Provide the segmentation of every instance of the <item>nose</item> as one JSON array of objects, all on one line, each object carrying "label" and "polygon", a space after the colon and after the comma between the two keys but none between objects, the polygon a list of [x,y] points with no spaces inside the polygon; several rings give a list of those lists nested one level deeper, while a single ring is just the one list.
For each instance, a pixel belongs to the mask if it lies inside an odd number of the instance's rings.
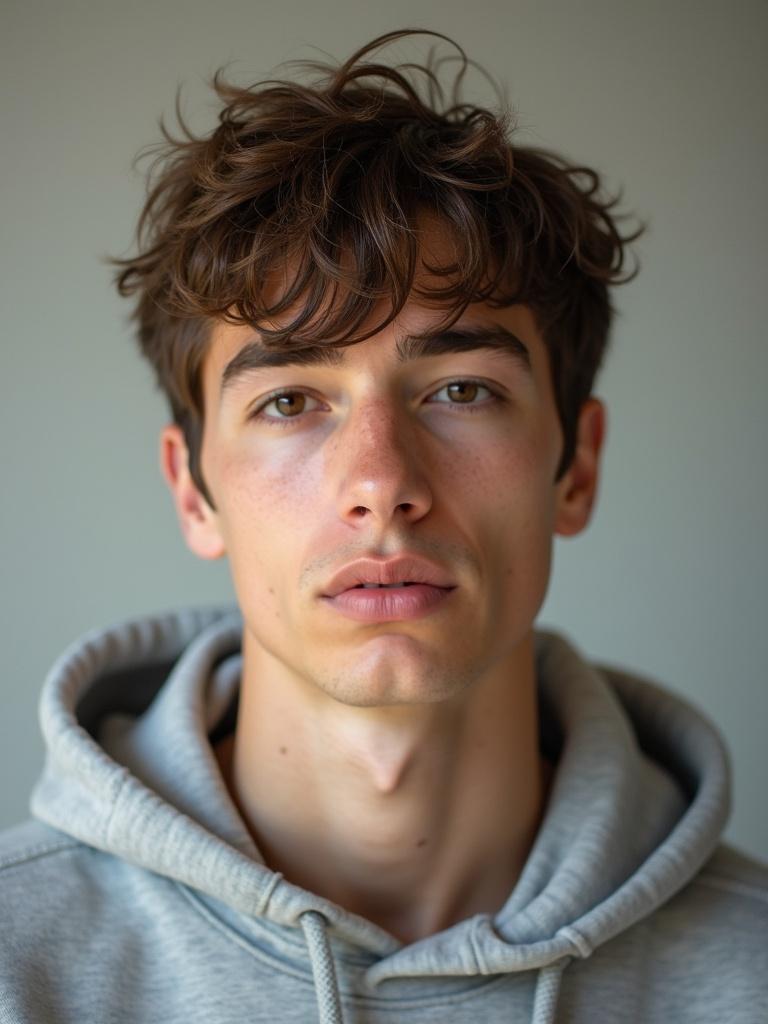
[{"label": "nose", "polygon": [[389,400],[372,400],[349,418],[335,452],[335,477],[338,482],[337,497],[339,515],[347,524],[385,527],[398,519],[411,523],[420,520],[431,509],[433,497],[424,467],[424,454],[413,424],[408,423],[405,413],[393,407]]}]

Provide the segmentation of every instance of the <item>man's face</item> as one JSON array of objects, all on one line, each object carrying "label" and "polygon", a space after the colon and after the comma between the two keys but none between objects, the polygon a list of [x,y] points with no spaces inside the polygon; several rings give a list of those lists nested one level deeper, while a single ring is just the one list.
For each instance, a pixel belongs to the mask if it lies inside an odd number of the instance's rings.
[{"label": "man's face", "polygon": [[[470,306],[450,331],[454,336],[485,332],[483,346],[401,360],[397,345],[408,337],[418,338],[440,319],[440,311],[411,302],[393,323],[368,340],[343,348],[339,365],[290,365],[245,369],[222,384],[228,364],[258,338],[252,328],[221,323],[214,330],[204,369],[205,425],[201,465],[217,511],[204,504],[203,522],[186,529],[189,545],[206,558],[226,552],[245,626],[244,648],[263,672],[289,672],[311,690],[350,704],[365,705],[440,701],[459,694],[502,659],[511,659],[527,639],[548,585],[553,532],[576,532],[567,514],[569,476],[554,484],[563,439],[553,395],[545,346],[529,310],[521,306],[498,310],[482,304]],[[456,587],[431,613],[405,621],[361,622],[348,619],[322,598],[331,577],[346,564],[361,557],[391,557],[405,552],[423,555],[443,568]],[[506,332],[513,335],[504,350],[489,340]],[[270,398],[276,390],[290,393],[277,402]]]}]

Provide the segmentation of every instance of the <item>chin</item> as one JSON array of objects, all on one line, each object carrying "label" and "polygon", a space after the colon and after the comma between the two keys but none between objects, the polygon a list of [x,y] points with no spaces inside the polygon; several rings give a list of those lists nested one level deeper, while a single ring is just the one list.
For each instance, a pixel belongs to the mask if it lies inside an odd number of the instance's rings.
[{"label": "chin", "polygon": [[341,675],[328,680],[316,679],[316,684],[332,699],[345,705],[357,707],[377,707],[414,706],[452,701],[466,691],[471,682],[466,673],[445,672],[433,665],[425,672],[399,671],[391,667],[388,671],[374,670],[364,676],[358,668],[354,675]]}]

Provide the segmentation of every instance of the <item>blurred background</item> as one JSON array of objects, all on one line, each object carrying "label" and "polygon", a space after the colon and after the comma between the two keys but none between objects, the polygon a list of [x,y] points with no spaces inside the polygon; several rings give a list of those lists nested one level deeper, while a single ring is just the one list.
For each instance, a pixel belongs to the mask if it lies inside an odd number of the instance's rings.
[{"label": "blurred background", "polygon": [[[554,578],[539,623],[563,631],[592,658],[638,670],[692,701],[719,725],[733,755],[735,807],[726,838],[767,860],[768,721],[765,516],[768,505],[765,392],[768,384],[766,239],[768,6],[763,0],[646,0],[641,4],[601,0],[394,0],[366,7],[352,0],[219,0],[215,4],[198,0],[4,0],[0,49],[0,140],[3,335],[0,345],[1,549],[0,827],[21,820],[43,756],[35,709],[43,679],[56,656],[83,631],[128,617],[186,605],[235,600],[225,564],[198,561],[185,547],[158,467],[157,436],[167,411],[129,332],[126,304],[115,295],[103,255],[128,253],[145,186],[132,161],[139,148],[158,139],[157,117],[172,114],[177,85],[183,85],[182,108],[193,128],[212,128],[216,109],[206,81],[224,63],[241,84],[268,76],[282,60],[328,56],[341,59],[378,33],[405,27],[433,28],[453,37],[506,87],[524,129],[519,140],[551,148],[599,169],[650,228],[636,248],[644,267],[638,279],[614,294],[620,313],[597,393],[609,404],[609,429],[600,504],[585,535],[556,542]],[[478,73],[467,81],[468,98],[487,103],[493,94]],[[411,43],[388,51],[407,60],[424,54]]]}]

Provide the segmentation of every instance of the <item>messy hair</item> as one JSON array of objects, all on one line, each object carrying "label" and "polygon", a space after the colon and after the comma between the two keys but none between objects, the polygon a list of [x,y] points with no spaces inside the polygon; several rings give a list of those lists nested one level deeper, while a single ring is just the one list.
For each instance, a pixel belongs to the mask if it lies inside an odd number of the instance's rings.
[{"label": "messy hair", "polygon": [[[310,80],[267,80],[245,88],[233,84],[217,71],[211,85],[223,105],[214,131],[198,136],[187,127],[177,106],[178,138],[161,122],[162,139],[148,175],[147,197],[137,225],[137,256],[114,260],[119,293],[137,298],[133,313],[140,348],[151,364],[186,440],[192,479],[214,509],[199,463],[204,417],[202,367],[215,321],[252,325],[268,348],[342,347],[370,338],[393,320],[411,296],[442,309],[444,315],[436,331],[452,325],[472,301],[498,308],[522,302],[531,308],[547,348],[554,395],[565,440],[556,478],[566,471],[574,455],[578,414],[590,393],[606,347],[613,315],[607,288],[631,279],[637,271],[624,272],[626,247],[643,229],[622,236],[613,209],[618,199],[604,196],[599,174],[546,151],[512,143],[516,125],[506,104],[495,111],[461,101],[460,88],[469,60],[455,43],[460,65],[448,98],[438,76],[444,61],[394,66],[370,61],[374,50],[419,30],[407,30],[379,36],[339,65],[302,61],[301,70]],[[418,224],[424,215],[435,216],[450,241],[448,262],[432,266],[419,250]],[[264,286],[276,268],[291,268],[288,283],[277,295]],[[421,258],[433,284],[423,287],[415,280]]]}]

